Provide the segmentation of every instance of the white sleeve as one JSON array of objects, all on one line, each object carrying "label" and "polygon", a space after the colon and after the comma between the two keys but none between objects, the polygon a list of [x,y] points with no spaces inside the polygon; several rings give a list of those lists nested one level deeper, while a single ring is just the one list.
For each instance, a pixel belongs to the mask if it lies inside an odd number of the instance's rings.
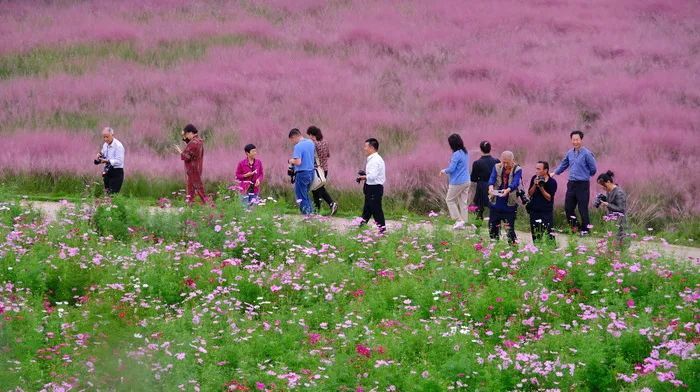
[{"label": "white sleeve", "polygon": [[125,151],[123,145],[118,145],[116,146],[115,147],[115,157],[109,160],[110,164],[113,166],[123,166]]}]

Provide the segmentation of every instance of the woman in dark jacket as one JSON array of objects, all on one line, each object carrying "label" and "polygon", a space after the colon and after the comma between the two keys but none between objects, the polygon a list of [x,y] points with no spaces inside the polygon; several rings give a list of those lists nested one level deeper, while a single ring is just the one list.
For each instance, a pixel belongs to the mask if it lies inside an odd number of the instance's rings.
[{"label": "woman in dark jacket", "polygon": [[473,162],[470,179],[472,183],[476,183],[476,189],[473,203],[477,208],[477,219],[483,220],[484,210],[489,204],[488,195],[488,182],[493,169],[496,164],[500,162],[497,158],[490,156],[491,146],[488,141],[482,141],[480,144],[480,149],[483,155],[477,160]]},{"label": "woman in dark jacket", "polygon": [[609,170],[607,172],[600,175],[597,180],[598,184],[604,188],[607,193],[605,201],[600,202],[600,205],[606,208],[609,215],[613,215],[618,223],[618,232],[617,239],[620,246],[625,248],[626,244],[626,214],[627,196],[623,189],[614,182],[614,173]]}]

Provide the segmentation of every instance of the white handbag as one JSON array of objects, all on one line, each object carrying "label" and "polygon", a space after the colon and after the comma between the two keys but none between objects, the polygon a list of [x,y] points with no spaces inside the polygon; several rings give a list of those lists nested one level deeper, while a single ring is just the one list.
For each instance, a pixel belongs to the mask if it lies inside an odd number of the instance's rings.
[{"label": "white handbag", "polygon": [[310,187],[312,191],[314,191],[326,185],[326,178],[323,169],[320,165],[317,153],[315,155],[314,168],[314,177]]}]

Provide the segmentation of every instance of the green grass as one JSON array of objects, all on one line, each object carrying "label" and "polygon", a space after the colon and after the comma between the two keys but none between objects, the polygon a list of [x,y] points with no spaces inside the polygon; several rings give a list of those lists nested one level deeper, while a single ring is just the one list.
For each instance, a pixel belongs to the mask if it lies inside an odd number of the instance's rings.
[{"label": "green grass", "polygon": [[54,128],[71,130],[76,131],[86,131],[94,132],[106,124],[108,124],[116,129],[127,127],[131,124],[131,120],[124,116],[88,111],[82,112],[57,111],[47,114],[36,114],[26,118],[16,119],[1,123],[0,124],[1,133],[5,135],[19,129],[31,129]]},{"label": "green grass", "polygon": [[184,61],[190,61],[202,58],[210,47],[217,46],[231,46],[242,45],[247,42],[258,42],[264,47],[274,46],[272,42],[242,35],[222,35],[199,39],[183,41],[172,41],[162,42],[152,47],[142,48],[132,41],[102,42],[64,46],[38,47],[22,53],[14,53],[6,55],[0,57],[0,80],[26,76],[41,76],[45,77],[52,73],[65,73],[73,75],[81,75],[93,69],[103,60],[114,59],[131,62],[151,67],[168,68]]}]

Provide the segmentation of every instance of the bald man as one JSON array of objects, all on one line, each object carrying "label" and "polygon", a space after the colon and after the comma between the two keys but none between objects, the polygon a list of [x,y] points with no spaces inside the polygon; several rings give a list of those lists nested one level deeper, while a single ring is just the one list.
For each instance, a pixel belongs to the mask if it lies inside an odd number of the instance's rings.
[{"label": "bald man", "polygon": [[502,223],[507,226],[509,243],[514,244],[517,239],[514,226],[517,212],[517,197],[516,193],[520,185],[522,177],[522,170],[520,166],[515,163],[514,154],[510,151],[504,151],[501,155],[500,162],[495,165],[493,169],[488,183],[489,199],[490,205],[489,228],[491,239],[498,240],[500,236],[500,230]]},{"label": "bald man", "polygon": [[114,194],[119,193],[123,183],[124,177],[124,167],[125,149],[121,142],[114,137],[114,130],[109,127],[105,127],[102,131],[102,137],[104,142],[101,151],[95,160],[95,164],[104,164],[105,166],[102,173],[104,186],[106,194]]}]

